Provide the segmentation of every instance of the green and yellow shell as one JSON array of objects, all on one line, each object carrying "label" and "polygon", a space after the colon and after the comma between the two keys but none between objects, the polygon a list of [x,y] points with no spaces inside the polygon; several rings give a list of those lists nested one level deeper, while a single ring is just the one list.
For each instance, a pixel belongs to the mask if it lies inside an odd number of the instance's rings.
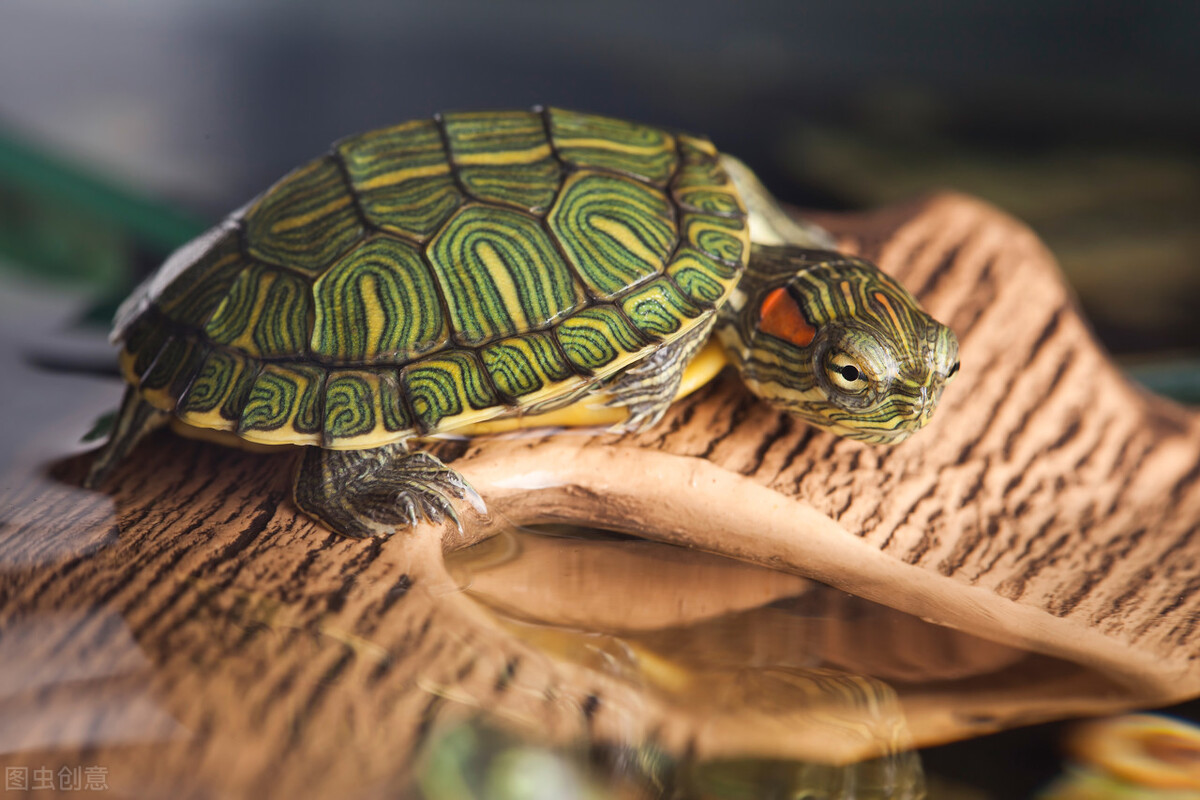
[{"label": "green and yellow shell", "polygon": [[249,442],[363,449],[506,415],[533,413],[571,401],[599,382],[704,324],[730,296],[751,252],[745,209],[708,140],[599,116],[550,110],[453,114],[403,124],[353,137],[283,178],[253,203],[174,255],[122,308],[114,337],[124,342],[121,370],[145,400],[194,427],[231,432]]}]

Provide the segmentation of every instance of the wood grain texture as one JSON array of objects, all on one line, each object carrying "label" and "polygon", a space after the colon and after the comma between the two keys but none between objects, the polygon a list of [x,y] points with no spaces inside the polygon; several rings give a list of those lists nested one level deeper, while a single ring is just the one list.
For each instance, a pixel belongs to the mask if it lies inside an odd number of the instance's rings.
[{"label": "wood grain texture", "polygon": [[[896,449],[879,449],[816,432],[758,402],[728,375],[674,407],[657,429],[639,436],[538,432],[439,445],[490,502],[489,521],[465,515],[466,535],[427,527],[382,541],[344,541],[297,514],[289,501],[290,455],[253,455],[158,434],[142,445],[99,494],[79,490],[87,456],[9,476],[0,494],[0,762],[104,763],[117,792],[182,796],[181,780],[198,796],[392,795],[409,780],[422,745],[453,717],[482,714],[560,742],[659,746],[699,758],[743,753],[751,740],[761,756],[842,760],[877,755],[901,725],[920,744],[1053,717],[1164,703],[1200,694],[1200,421],[1195,414],[1145,394],[1124,381],[1095,343],[1046,251],[1025,227],[975,200],[947,194],[869,215],[821,218],[845,245],[896,275],[961,338],[963,367],[929,428]],[[782,697],[778,708],[700,707],[520,635],[463,592],[443,555],[520,522],[585,521],[815,579],[946,627],[891,620],[883,637],[855,613],[830,611],[803,629],[827,643],[826,664],[885,677],[896,693],[855,737],[763,735],[773,721],[802,719],[812,708]],[[731,633],[712,620],[731,613],[747,653],[782,648],[776,623],[747,621],[747,585],[724,596],[720,579],[704,587],[703,618],[642,616],[672,630],[678,653],[701,653]],[[571,603],[570,591],[548,585],[535,604]],[[688,584],[690,572],[660,569],[662,587]],[[963,646],[950,627],[991,641]],[[614,568],[614,603],[628,589]],[[914,667],[924,654],[942,671]]]}]

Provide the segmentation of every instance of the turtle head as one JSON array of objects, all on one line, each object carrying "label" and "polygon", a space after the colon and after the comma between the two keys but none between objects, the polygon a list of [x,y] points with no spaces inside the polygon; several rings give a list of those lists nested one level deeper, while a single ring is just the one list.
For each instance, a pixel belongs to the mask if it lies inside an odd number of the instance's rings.
[{"label": "turtle head", "polygon": [[929,316],[903,287],[868,261],[829,252],[786,247],[757,247],[738,294],[731,303],[736,320],[721,328],[721,336],[748,386],[761,397],[815,425],[851,439],[888,444],[901,442],[928,422],[948,381],[958,372],[958,342],[952,331]]}]

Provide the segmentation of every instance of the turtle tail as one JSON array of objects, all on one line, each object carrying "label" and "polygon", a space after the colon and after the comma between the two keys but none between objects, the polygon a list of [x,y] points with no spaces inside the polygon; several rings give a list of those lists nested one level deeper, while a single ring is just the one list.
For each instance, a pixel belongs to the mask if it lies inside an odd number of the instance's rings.
[{"label": "turtle tail", "polygon": [[90,489],[97,487],[109,477],[113,470],[146,435],[165,425],[169,419],[169,414],[154,407],[142,399],[134,387],[128,386],[126,390],[107,442],[97,454],[84,481],[84,487]]}]

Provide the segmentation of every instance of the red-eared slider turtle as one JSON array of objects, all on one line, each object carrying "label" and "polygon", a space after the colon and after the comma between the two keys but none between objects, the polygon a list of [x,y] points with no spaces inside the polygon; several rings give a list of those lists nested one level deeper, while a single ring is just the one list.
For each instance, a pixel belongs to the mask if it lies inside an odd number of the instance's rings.
[{"label": "red-eared slider turtle", "polygon": [[171,420],[263,445],[304,445],[293,492],[298,507],[337,532],[352,536],[379,535],[427,519],[456,518],[450,497],[476,497],[459,475],[409,440],[507,415],[527,415],[570,404],[600,389],[628,414],[625,430],[654,425],[676,395],[685,367],[713,332],[752,392],[836,434],[876,443],[897,443],[925,424],[958,364],[955,336],[921,310],[910,294],[869,262],[832,252],[822,232],[790,220],[746,167],[701,138],[580,112],[539,110],[448,114],[355,136],[284,177],[255,201],[171,256],[120,308],[112,334],[129,387],[108,442],[88,477],[93,486],[149,431]]}]

